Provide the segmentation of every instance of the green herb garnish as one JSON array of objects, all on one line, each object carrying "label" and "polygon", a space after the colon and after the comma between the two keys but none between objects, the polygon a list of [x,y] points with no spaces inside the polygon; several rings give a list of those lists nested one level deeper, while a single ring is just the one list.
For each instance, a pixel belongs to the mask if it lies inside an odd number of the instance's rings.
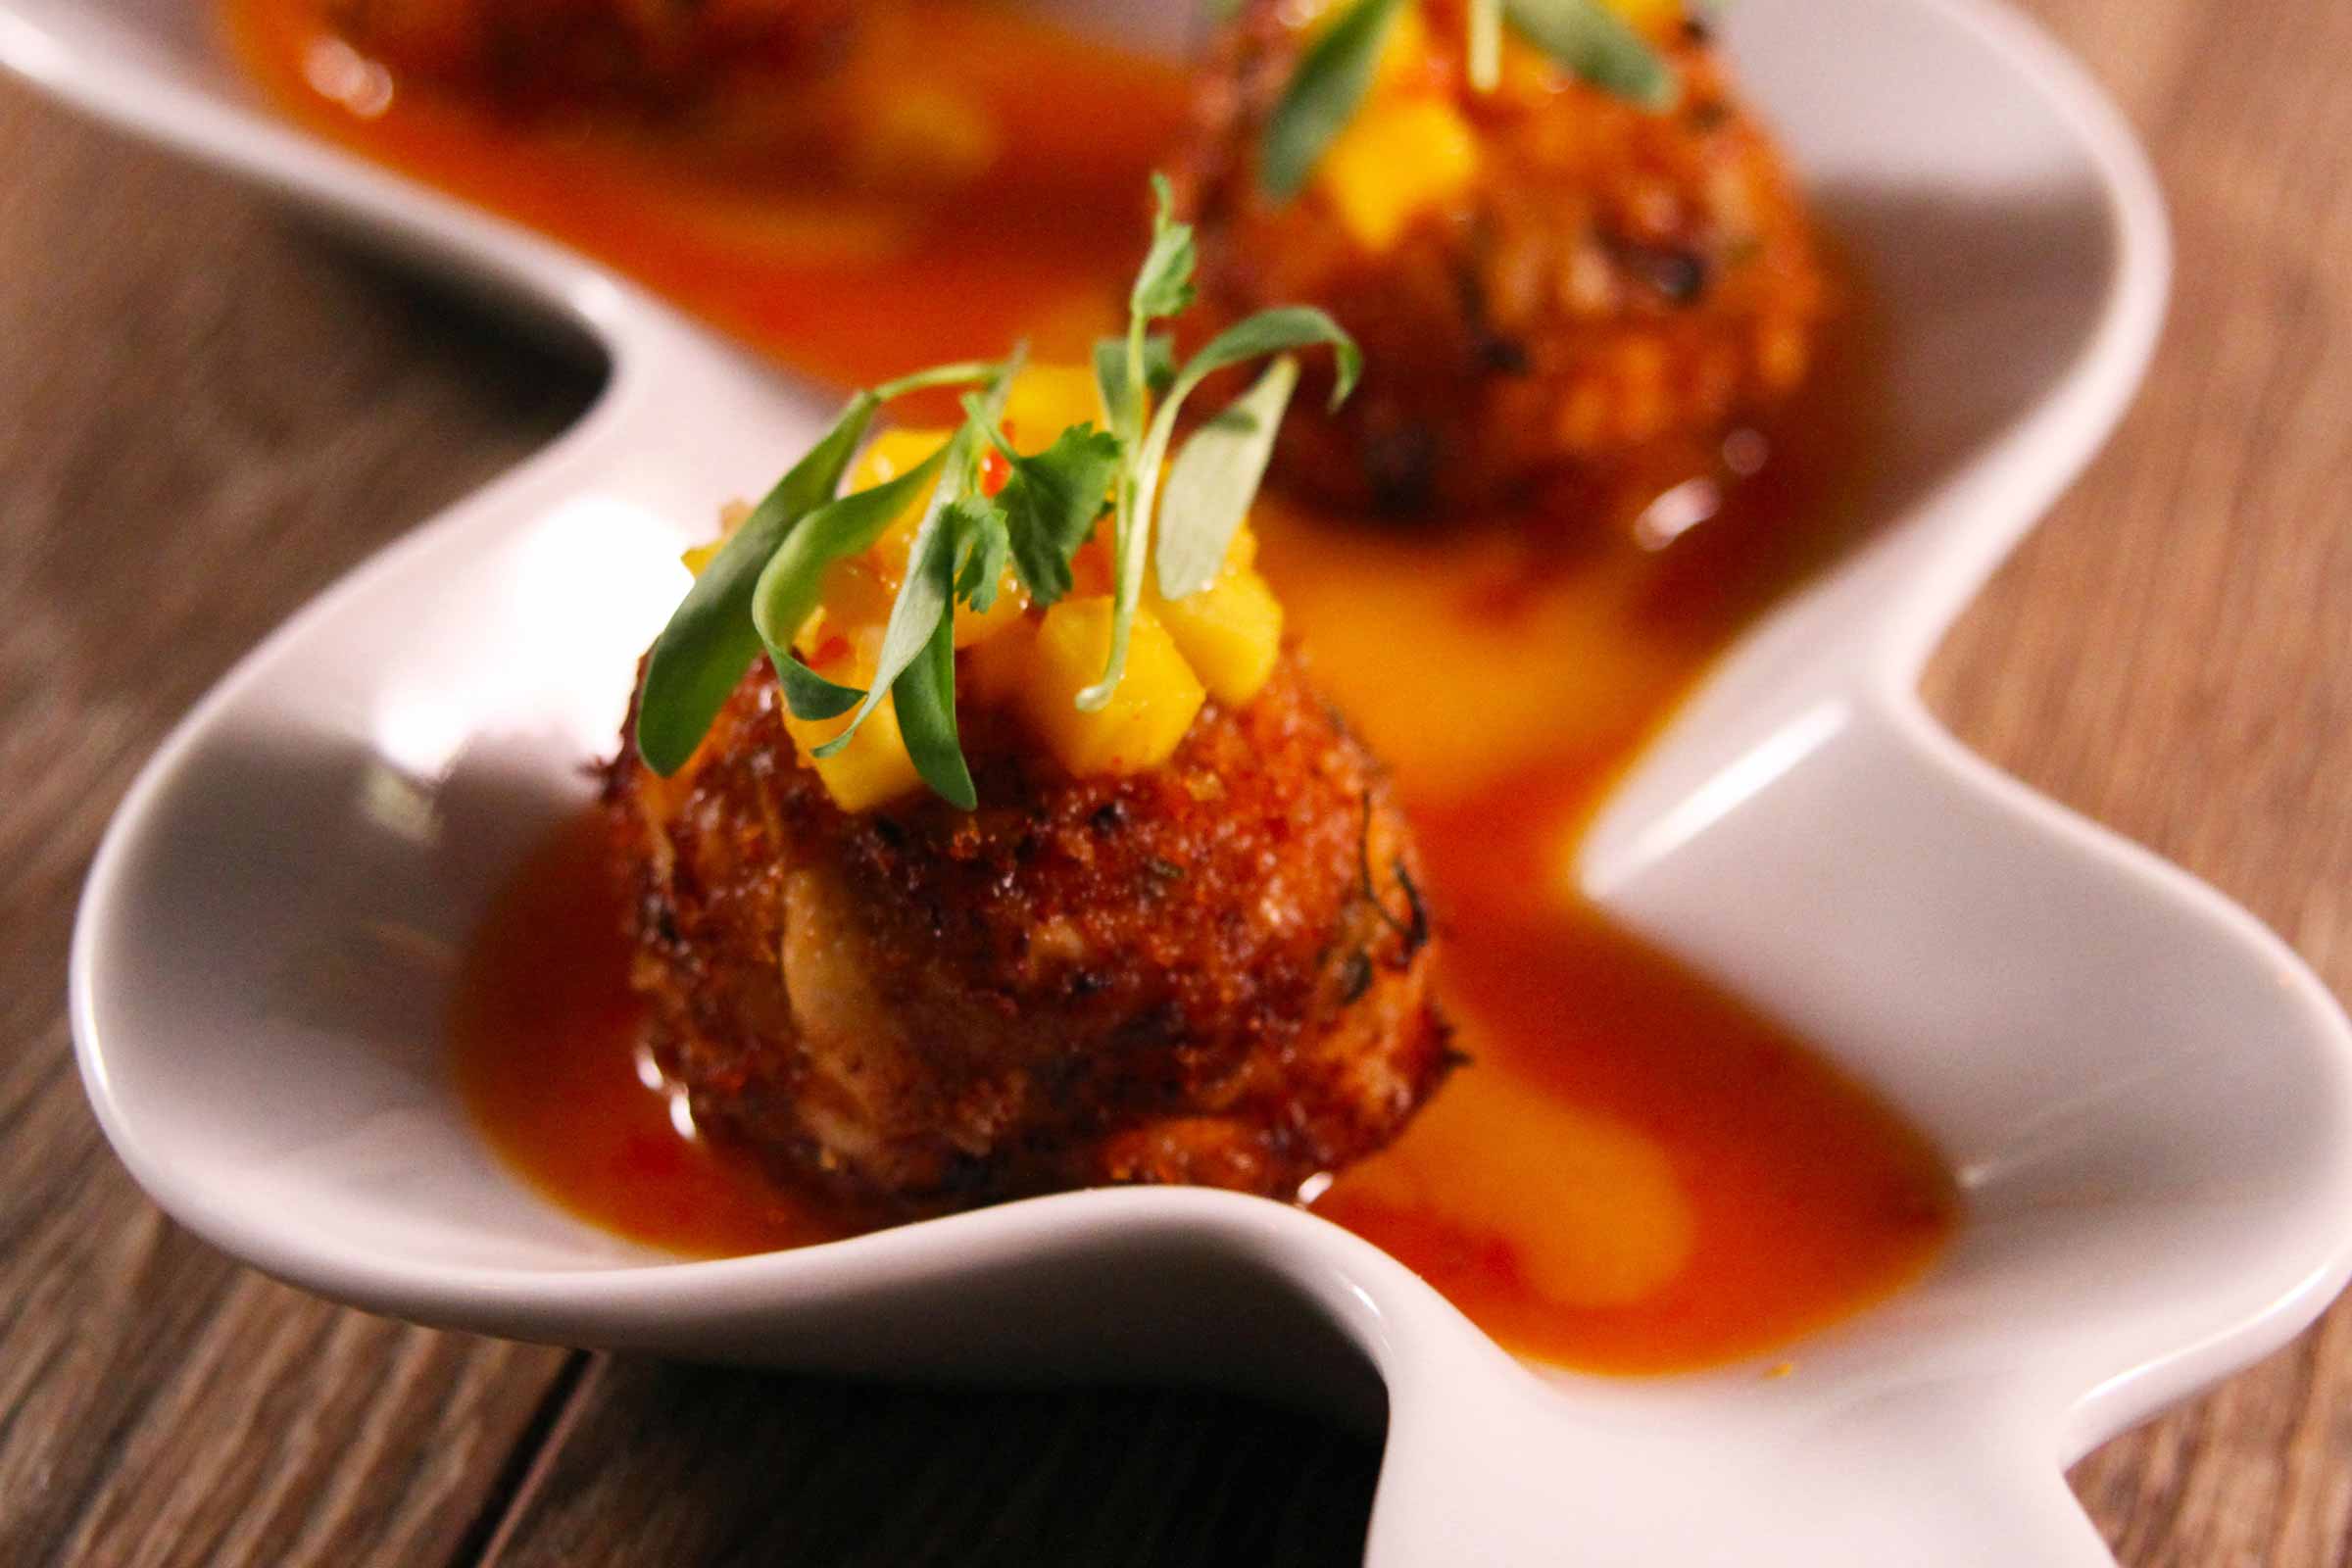
[{"label": "green herb garnish", "polygon": [[832,497],[880,407],[892,399],[925,387],[973,380],[985,368],[951,364],[855,394],[832,426],[760,501],[703,570],[652,650],[640,705],[637,742],[648,764],[665,776],[686,762],[762,641],[751,614],[754,593],[771,558],[806,515]]},{"label": "green herb garnish", "polygon": [[1260,180],[1267,192],[1279,201],[1287,201],[1300,190],[1325,151],[1357,111],[1375,79],[1379,58],[1401,9],[1402,0],[1354,0],[1348,9],[1308,44],[1268,122],[1260,154]]},{"label": "green herb garnish", "polygon": [[1673,68],[1623,18],[1598,0],[1500,0],[1511,26],[1565,69],[1597,87],[1654,111],[1670,110],[1679,96],[1679,83]]},{"label": "green herb garnish", "polygon": [[[1475,91],[1492,92],[1499,80],[1502,30],[1505,24],[1570,73],[1599,88],[1656,111],[1671,108],[1680,87],[1672,66],[1602,0],[1469,0],[1467,12],[1466,74]],[[1259,181],[1277,203],[1289,201],[1302,188],[1329,146],[1360,109],[1377,75],[1379,59],[1405,0],[1355,0],[1305,47],[1266,124],[1259,151]]]},{"label": "green herb garnish", "polygon": [[[1096,352],[1098,376],[1106,365],[1123,373],[1119,387],[1104,386],[1104,405],[1114,410],[1114,434],[1122,444],[1124,460],[1114,490],[1114,596],[1110,650],[1102,679],[1078,693],[1077,707],[1092,712],[1106,706],[1125,670],[1134,612],[1141,599],[1146,546],[1152,524],[1156,492],[1181,406],[1207,376],[1224,368],[1320,342],[1333,346],[1337,360],[1333,406],[1348,396],[1360,371],[1361,357],[1352,340],[1325,312],[1303,306],[1263,311],[1226,329],[1196,354],[1174,377],[1157,409],[1152,406],[1148,333],[1152,320],[1191,303],[1194,249],[1191,225],[1174,221],[1170,189],[1163,176],[1154,175],[1154,236],[1151,254],[1131,295],[1129,331],[1123,351]],[[1201,526],[1196,518],[1174,519],[1189,527]]]},{"label": "green herb garnish", "polygon": [[1197,430],[1169,469],[1162,500],[1155,559],[1159,588],[1164,598],[1181,598],[1212,585],[1268,464],[1280,420],[1298,376],[1298,360],[1285,354],[1274,361],[1249,391]]},{"label": "green herb garnish", "polygon": [[1046,451],[1033,458],[1016,453],[997,430],[989,433],[1011,472],[997,499],[1004,514],[1006,544],[1033,601],[1042,607],[1054,605],[1070,590],[1070,560],[1093,531],[1122,462],[1123,448],[1116,434],[1085,424],[1065,428]]},{"label": "green herb garnish", "polygon": [[[1005,398],[1024,357],[938,367],[855,394],[828,429],[727,538],[688,593],[651,651],[636,725],[640,754],[657,774],[671,775],[687,761],[751,661],[765,650],[794,717],[850,719],[814,756],[838,754],[888,693],[910,759],[931,790],[966,810],[977,804],[955,714],[954,609],[960,603],[985,613],[995,603],[1007,561],[1035,606],[1050,607],[1070,592],[1073,557],[1109,514],[1115,574],[1112,646],[1102,678],[1078,695],[1080,708],[1101,709],[1120,682],[1157,512],[1159,591],[1173,599],[1208,586],[1254,495],[1299,369],[1288,351],[1329,343],[1337,356],[1333,405],[1348,396],[1361,368],[1354,342],[1322,312],[1298,307],[1262,313],[1221,332],[1178,370],[1170,338],[1152,329],[1193,304],[1196,255],[1192,227],[1174,220],[1169,185],[1156,175],[1152,246],[1130,291],[1128,334],[1096,346],[1095,372],[1111,428],[1075,423],[1034,455],[1013,450],[1002,430]],[[793,652],[793,641],[820,603],[826,568],[868,548],[928,490],[868,688],[846,686],[816,673]],[[964,386],[963,419],[945,446],[903,475],[844,497],[837,491],[883,406],[920,388]],[[1216,370],[1279,355],[1251,388],[1176,450],[1164,509],[1154,504],[1181,407]],[[1007,479],[994,497],[983,492],[979,466],[992,451],[1007,464]]]},{"label": "green herb garnish", "polygon": [[1017,352],[995,368],[983,396],[966,402],[966,416],[945,448],[940,476],[916,527],[897,597],[885,627],[873,684],[839,733],[813,751],[818,759],[835,755],[849,744],[882,697],[923,657],[928,662],[909,680],[921,701],[911,715],[902,696],[897,712],[907,748],[923,778],[941,795],[967,810],[977,803],[956,740],[952,686],[944,706],[934,700],[938,656],[932,645],[952,638],[956,535],[969,529],[969,503],[994,506],[978,493],[978,465],[989,440],[984,431],[1001,424],[1005,395],[1024,356]]}]

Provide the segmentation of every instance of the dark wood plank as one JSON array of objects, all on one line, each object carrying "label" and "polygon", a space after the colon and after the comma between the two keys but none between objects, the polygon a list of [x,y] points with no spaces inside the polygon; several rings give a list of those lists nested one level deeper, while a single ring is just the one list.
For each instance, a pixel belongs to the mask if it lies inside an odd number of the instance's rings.
[{"label": "dark wood plank", "polygon": [[1341,1566],[1359,1559],[1378,1448],[1300,1416],[1208,1394],[1118,1391],[1064,1393],[946,1392],[854,1386],[624,1360],[603,1361],[584,1384],[571,1420],[490,1560],[500,1568],[589,1568],[656,1563],[739,1568],[770,1563],[975,1568],[1050,1563],[1077,1568],[1250,1564]]},{"label": "dark wood plank", "polygon": [[589,383],[289,228],[273,211],[183,167],[79,125],[8,85],[0,93],[0,899],[9,939],[0,952],[0,1563],[404,1565],[446,1561],[483,1513],[565,1354],[429,1333],[337,1309],[240,1270],[161,1219],[107,1153],[73,1072],[63,1005],[68,930],[80,878],[112,806],[170,722],[255,639],[367,551],[536,445],[567,421]]}]

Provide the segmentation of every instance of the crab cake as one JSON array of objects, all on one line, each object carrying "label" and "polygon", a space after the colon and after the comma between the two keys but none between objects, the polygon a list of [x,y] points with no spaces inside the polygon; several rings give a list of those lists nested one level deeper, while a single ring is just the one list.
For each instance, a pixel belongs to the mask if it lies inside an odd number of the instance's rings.
[{"label": "crab cake", "polygon": [[1369,368],[1357,396],[1335,414],[1307,395],[1285,430],[1276,468],[1285,486],[1347,505],[1405,513],[1509,505],[1560,484],[1620,524],[1665,486],[1712,467],[1725,433],[1787,397],[1807,374],[1828,293],[1812,226],[1771,139],[1738,96],[1704,27],[1670,6],[1644,5],[1645,30],[1674,86],[1671,102],[1642,103],[1579,78],[1514,33],[1505,36],[1497,82],[1483,91],[1465,79],[1463,0],[1413,0],[1397,17],[1365,98],[1293,196],[1267,192],[1260,153],[1268,124],[1319,22],[1284,0],[1253,0],[1224,35],[1200,88],[1183,196],[1200,234],[1201,333],[1278,299],[1322,305],[1362,343]]}]

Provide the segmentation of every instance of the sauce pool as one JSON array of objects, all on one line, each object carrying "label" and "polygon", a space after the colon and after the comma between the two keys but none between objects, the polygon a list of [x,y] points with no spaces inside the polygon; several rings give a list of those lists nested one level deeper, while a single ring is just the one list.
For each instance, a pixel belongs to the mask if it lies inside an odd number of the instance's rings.
[{"label": "sauce pool", "polygon": [[917,366],[1001,355],[1014,336],[1027,336],[1036,359],[1084,360],[1095,337],[1119,328],[1151,173],[1180,131],[1187,110],[1182,78],[1166,67],[1082,42],[1007,8],[965,0],[920,2],[860,68],[901,94],[955,108],[941,113],[985,128],[998,153],[977,176],[912,166],[874,180],[833,177],[816,159],[762,150],[756,136],[729,139],[616,114],[515,122],[458,98],[403,89],[337,41],[320,0],[227,0],[222,14],[231,50],[274,104],[305,126],[363,155],[569,243],[800,370],[846,385],[867,384]]},{"label": "sauce pool", "polygon": [[[1662,550],[1492,519],[1420,534],[1263,503],[1260,556],[1324,686],[1392,767],[1421,839],[1443,937],[1441,990],[1470,1059],[1390,1149],[1341,1174],[1313,1206],[1414,1267],[1506,1346],[1558,1363],[1610,1372],[1668,1372],[1756,1355],[1883,1298],[1930,1265],[1957,1219],[1957,1193],[1936,1152],[1881,1101],[1786,1032],[1609,923],[1577,896],[1570,871],[1578,827],[1709,662],[1759,610],[1845,540],[1838,483],[1867,440],[1869,318],[1854,289],[1807,394],[1760,433],[1774,459],[1707,519]],[[1080,42],[978,0],[929,0],[914,7],[922,47],[887,64],[895,82],[970,109],[1001,143],[987,171],[956,180],[857,188],[795,162],[763,164],[685,130],[606,120],[527,123],[389,83],[332,40],[318,0],[227,0],[226,28],[247,69],[289,116],[365,155],[564,239],[807,373],[854,384],[1028,337],[1041,358],[1076,358],[1115,316],[1140,234],[1142,182],[1180,134],[1186,94],[1174,72]],[[618,898],[598,820],[568,824],[518,870],[468,951],[451,1019],[456,1075],[489,1141],[553,1200],[617,1234],[688,1254],[719,1256],[835,1239],[868,1224],[776,1189],[736,1153],[702,1138],[643,1049]]]}]

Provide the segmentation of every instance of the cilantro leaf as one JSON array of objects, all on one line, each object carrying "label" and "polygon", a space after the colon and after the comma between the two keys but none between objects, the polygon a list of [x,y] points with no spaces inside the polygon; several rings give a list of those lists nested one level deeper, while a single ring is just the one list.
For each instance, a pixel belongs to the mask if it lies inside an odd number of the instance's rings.
[{"label": "cilantro leaf", "polygon": [[947,519],[953,543],[951,553],[954,564],[954,595],[983,614],[990,611],[996,601],[1008,549],[1006,510],[997,502],[976,493],[961,498],[950,509]]},{"label": "cilantro leaf", "polygon": [[[845,472],[882,406],[905,393],[930,387],[985,380],[1000,368],[989,363],[966,362],[933,367],[854,395],[824,433],[759,503],[699,574],[651,650],[638,706],[637,742],[641,758],[656,773],[668,777],[686,762],[764,641],[756,604],[780,552],[801,540],[796,559],[808,559],[802,524],[832,502]],[[780,646],[788,652],[791,636],[813,604],[810,598],[778,643],[766,643],[772,656]],[[832,554],[814,561],[819,571]]]},{"label": "cilantro leaf", "polygon": [[1049,448],[1035,455],[1019,455],[999,437],[997,445],[1012,470],[998,498],[1006,518],[1010,551],[1019,576],[1036,604],[1047,608],[1068,593],[1072,584],[1070,560],[1093,532],[1124,458],[1124,444],[1112,433],[1084,424],[1066,427]]}]

